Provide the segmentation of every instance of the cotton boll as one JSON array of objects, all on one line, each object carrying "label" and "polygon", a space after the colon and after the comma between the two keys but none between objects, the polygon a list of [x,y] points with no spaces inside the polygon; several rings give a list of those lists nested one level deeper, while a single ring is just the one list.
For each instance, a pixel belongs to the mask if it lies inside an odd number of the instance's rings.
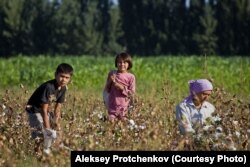
[{"label": "cotton boll", "polygon": [[214,116],[216,117],[212,117],[213,122],[220,122],[221,120],[222,119],[218,116]]},{"label": "cotton boll", "polygon": [[231,151],[236,151],[237,150],[235,146],[234,145],[234,144],[230,145],[229,145],[228,149]]},{"label": "cotton boll", "polygon": [[217,133],[222,133],[223,131],[222,127],[217,127],[216,130]]},{"label": "cotton boll", "polygon": [[206,131],[210,130],[208,129],[214,126],[211,125],[207,125],[203,127],[204,132],[205,131]]},{"label": "cotton boll", "polygon": [[102,119],[103,118],[103,114],[102,113],[98,113],[98,115],[97,115],[99,119]]},{"label": "cotton boll", "polygon": [[231,151],[235,151],[236,149],[236,148],[231,135],[228,135],[226,138],[226,142],[228,146],[228,149]]},{"label": "cotton boll", "polygon": [[49,155],[51,152],[52,151],[48,148],[45,148],[43,151],[44,154]]},{"label": "cotton boll", "polygon": [[4,112],[3,111],[2,116],[6,116],[4,115],[9,114],[10,110],[3,104],[2,103],[2,108]]},{"label": "cotton boll", "polygon": [[233,121],[233,125],[236,125],[234,126],[238,125],[238,121]]},{"label": "cotton boll", "polygon": [[235,134],[239,139],[240,136],[240,132],[236,131]]},{"label": "cotton boll", "polygon": [[216,140],[219,139],[222,135],[222,133],[216,132],[214,133],[214,137]]},{"label": "cotton boll", "polygon": [[219,145],[220,144],[217,143],[213,144],[212,149],[214,151],[220,150],[219,149]]},{"label": "cotton boll", "polygon": [[130,125],[134,126],[135,124],[134,120],[130,119],[128,120]]},{"label": "cotton boll", "polygon": [[144,125],[139,125],[139,128],[143,130],[144,129],[147,127]]},{"label": "cotton boll", "polygon": [[128,128],[131,130],[135,129],[134,128],[134,126],[128,125]]},{"label": "cotton boll", "polygon": [[6,107],[3,103],[2,105],[2,109],[5,110],[6,108]]}]

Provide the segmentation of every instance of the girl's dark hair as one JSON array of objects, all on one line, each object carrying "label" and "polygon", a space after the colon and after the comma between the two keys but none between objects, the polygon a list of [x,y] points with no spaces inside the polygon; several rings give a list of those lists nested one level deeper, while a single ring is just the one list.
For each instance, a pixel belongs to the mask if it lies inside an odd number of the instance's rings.
[{"label": "girl's dark hair", "polygon": [[63,73],[70,74],[72,77],[73,73],[73,67],[70,65],[66,63],[63,63],[59,64],[56,70],[56,74],[61,73]]},{"label": "girl's dark hair", "polygon": [[132,68],[133,64],[132,63],[132,57],[130,56],[131,55],[125,52],[122,52],[118,54],[117,55],[115,59],[115,67],[117,67],[117,63],[119,59],[121,59],[128,63],[129,64],[128,69],[128,70]]}]

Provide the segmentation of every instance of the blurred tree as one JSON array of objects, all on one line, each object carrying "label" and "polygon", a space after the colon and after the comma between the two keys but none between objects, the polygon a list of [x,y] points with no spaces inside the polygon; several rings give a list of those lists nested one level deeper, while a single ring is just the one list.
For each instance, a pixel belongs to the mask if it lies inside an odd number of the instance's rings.
[{"label": "blurred tree", "polygon": [[236,24],[233,27],[233,29],[235,37],[234,45],[236,52],[236,54],[243,55],[249,55],[250,51],[250,30],[249,32],[250,24],[250,0],[237,0],[239,1],[235,1],[235,11],[236,11],[233,22]]},{"label": "blurred tree", "polygon": [[218,1],[216,7],[216,17],[218,21],[218,27],[216,33],[218,37],[218,46],[220,46],[218,49],[221,54],[230,54],[228,53],[235,54],[236,52],[234,46],[233,48],[233,43],[234,37],[232,28],[234,24],[233,21],[233,16],[235,12],[233,8],[232,1],[230,0],[226,0],[222,1]]},{"label": "blurred tree", "polygon": [[148,14],[144,12],[143,14],[143,11],[144,7],[142,1],[142,0],[131,1],[123,0],[119,0],[119,4],[121,15],[122,25],[122,29],[124,33],[123,39],[120,40],[124,43],[121,44],[131,53],[137,53],[142,55],[146,52],[145,48],[144,37],[150,35],[144,31],[147,29],[143,26],[143,18],[147,17]]},{"label": "blurred tree", "polygon": [[6,30],[6,25],[4,21],[4,20],[6,16],[4,10],[4,6],[6,2],[4,1],[0,1],[0,57],[7,57],[8,54],[9,56],[9,46],[6,41],[7,41],[6,37],[3,35],[5,28]]},{"label": "blurred tree", "polygon": [[218,27],[216,32],[219,39],[218,38],[218,43],[219,47],[218,52],[223,55],[233,55],[237,54],[244,55],[249,55],[250,38],[250,34],[249,30],[250,24],[250,0],[241,0],[235,1],[225,0],[223,1],[218,1],[215,8],[216,12],[216,17],[218,20]]},{"label": "blurred tree", "polygon": [[12,0],[4,0],[3,5],[5,16],[4,20],[5,28],[3,31],[3,35],[6,39],[6,41],[5,41],[9,46],[9,53],[13,55],[20,53],[27,54],[29,53],[33,45],[33,42],[31,38],[32,34],[32,23],[34,19],[36,16],[36,12],[33,7],[34,4],[35,6],[35,2],[31,0],[18,0],[20,1]]},{"label": "blurred tree", "polygon": [[170,32],[169,25],[169,19],[171,12],[170,5],[170,1],[159,0],[155,1],[149,0],[142,0],[132,1],[120,0],[119,3],[121,15],[122,24],[122,28],[124,32],[123,41],[123,45],[131,52],[142,55],[154,55],[163,53],[170,48],[168,41],[168,36]]},{"label": "blurred tree", "polygon": [[195,40],[193,39],[198,35],[196,34],[200,34],[201,32],[200,16],[203,16],[204,14],[203,7],[204,9],[205,3],[203,0],[191,0],[190,2],[190,6],[188,10],[188,15],[186,23],[188,26],[188,30],[189,34],[187,36],[188,41],[187,42],[187,49],[188,47],[187,53],[190,54],[198,54],[199,52],[199,48]]},{"label": "blurred tree", "polygon": [[[97,31],[101,33],[102,35],[101,48],[102,54],[115,53],[122,49],[121,48],[118,43],[117,43],[114,35],[115,35],[117,30],[119,31],[118,27],[116,27],[118,23],[116,16],[120,14],[116,12],[118,12],[117,9],[117,7],[113,9],[113,1],[111,0],[101,0],[103,1],[98,1],[97,6],[97,11],[94,21],[97,25]],[[115,37],[119,38],[119,36],[117,36]]]},{"label": "blurred tree", "polygon": [[[0,56],[4,56],[22,54],[36,55],[41,54],[61,54],[80,55],[84,54],[95,55],[99,55],[114,54],[123,50],[127,50],[133,54],[144,55],[183,54],[199,54],[206,53],[208,54],[217,53],[226,55],[231,54],[249,55],[250,49],[250,31],[248,30],[250,26],[250,0],[241,0],[235,1],[225,0],[221,1],[215,0],[139,0],[133,1],[123,0],[119,0],[118,6],[113,4],[112,0],[19,0],[0,0]],[[187,6],[186,2],[191,2]]]},{"label": "blurred tree", "polygon": [[169,0],[171,1],[163,1],[166,3],[164,11],[168,13],[165,17],[169,24],[165,26],[166,36],[168,36],[167,45],[167,47],[162,47],[168,49],[163,51],[164,54],[172,54],[185,53],[186,45],[185,47],[186,41],[188,39],[186,39],[189,32],[187,32],[187,26],[185,22],[186,22],[187,16],[187,8],[185,4],[187,2],[184,0],[177,0],[173,1]]},{"label": "blurred tree", "polygon": [[120,15],[120,14],[118,6],[113,6],[111,9],[111,24],[110,22],[111,28],[110,39],[109,44],[109,48],[108,53],[113,54],[117,54],[117,53],[125,50],[125,49],[121,44],[120,40],[124,34],[122,30]]},{"label": "blurred tree", "polygon": [[87,12],[87,4],[88,0],[63,0],[57,8],[55,13],[53,16],[52,21],[54,24],[53,36],[52,41],[53,50],[55,53],[64,54],[70,54],[74,55],[75,54],[77,55],[85,53],[88,48],[86,48],[86,44],[87,40],[85,37],[84,26],[85,22],[84,17],[85,19],[85,12]]},{"label": "blurred tree", "polygon": [[35,55],[40,54],[44,54],[53,53],[52,41],[53,37],[53,31],[55,27],[55,25],[52,19],[54,14],[56,13],[56,9],[57,9],[60,3],[57,1],[40,0],[36,0],[36,2],[33,7],[35,11],[35,17],[32,24],[32,40],[34,45],[30,53]]},{"label": "blurred tree", "polygon": [[215,34],[216,27],[217,25],[217,21],[215,20],[212,12],[213,12],[211,7],[210,4],[206,4],[204,7],[204,15],[199,17],[200,21],[200,32],[196,34],[194,34],[194,42],[195,40],[199,50],[198,54],[202,54],[202,55],[206,54],[207,55],[216,53],[217,43],[217,37]]}]

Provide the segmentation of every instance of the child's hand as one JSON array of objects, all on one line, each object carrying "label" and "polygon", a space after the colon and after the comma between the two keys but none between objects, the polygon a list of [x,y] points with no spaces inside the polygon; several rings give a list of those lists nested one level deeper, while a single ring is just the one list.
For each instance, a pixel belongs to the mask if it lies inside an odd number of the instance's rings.
[{"label": "child's hand", "polygon": [[44,130],[44,134],[45,138],[49,138],[47,137],[54,138],[55,140],[56,136],[56,131],[53,130],[48,128],[45,128]]},{"label": "child's hand", "polygon": [[112,74],[110,77],[111,81],[115,87],[119,90],[123,90],[124,88],[125,87],[121,84],[117,82],[116,81],[116,74]]},{"label": "child's hand", "polygon": [[58,131],[62,130],[61,129],[61,127],[59,123],[57,121],[55,124],[55,129]]},{"label": "child's hand", "polygon": [[59,118],[55,117],[54,117],[53,121],[55,130],[60,131],[61,129],[59,121]]},{"label": "child's hand", "polygon": [[113,73],[110,77],[111,80],[114,84],[116,77],[116,75],[114,74]]},{"label": "child's hand", "polygon": [[124,89],[124,87],[122,84],[115,82],[114,82],[114,86],[117,88],[115,89],[122,90]]}]

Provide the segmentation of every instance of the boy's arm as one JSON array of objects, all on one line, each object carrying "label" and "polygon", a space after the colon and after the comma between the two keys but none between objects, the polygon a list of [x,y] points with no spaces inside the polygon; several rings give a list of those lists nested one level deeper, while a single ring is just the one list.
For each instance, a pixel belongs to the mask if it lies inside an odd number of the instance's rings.
[{"label": "boy's arm", "polygon": [[60,130],[60,124],[61,112],[61,108],[62,104],[60,103],[56,103],[54,113],[55,118],[54,118],[56,126],[57,129]]},{"label": "boy's arm", "polygon": [[45,128],[50,128],[49,118],[48,113],[49,105],[47,104],[43,104],[41,105],[42,109],[42,113],[43,123]]}]

